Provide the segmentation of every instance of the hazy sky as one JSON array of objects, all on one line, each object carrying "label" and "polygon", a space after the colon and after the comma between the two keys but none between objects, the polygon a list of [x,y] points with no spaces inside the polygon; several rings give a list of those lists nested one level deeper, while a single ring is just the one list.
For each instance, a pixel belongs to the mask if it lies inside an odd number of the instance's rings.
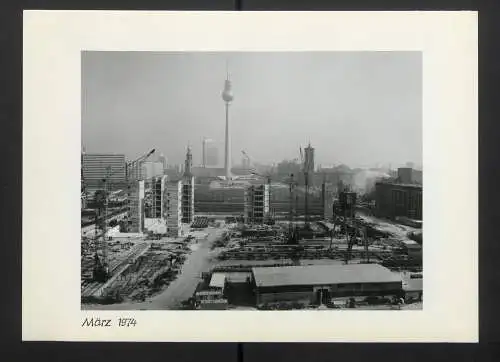
[{"label": "hazy sky", "polygon": [[223,148],[225,116],[221,93],[224,84],[226,63],[228,58],[235,99],[230,108],[232,136],[233,163],[240,163],[242,148],[257,162],[268,163],[299,157],[299,145],[305,146],[309,141],[316,150],[316,163],[325,165],[344,163],[352,167],[367,166],[382,163],[422,162],[422,67],[421,54],[417,52],[337,52],[211,53],[199,52],[177,53],[129,52],[84,52],[82,56],[82,142],[88,152],[106,152],[123,153],[130,158],[137,157],[153,148],[164,153],[170,164],[183,162],[188,141],[192,145],[194,164],[201,164],[201,143],[204,136],[220,142],[220,161],[223,162]]}]

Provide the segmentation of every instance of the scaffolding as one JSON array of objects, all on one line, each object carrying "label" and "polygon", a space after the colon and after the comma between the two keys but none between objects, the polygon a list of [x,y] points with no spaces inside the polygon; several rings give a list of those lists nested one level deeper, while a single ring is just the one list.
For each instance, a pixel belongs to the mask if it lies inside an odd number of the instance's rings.
[{"label": "scaffolding", "polygon": [[129,232],[142,232],[144,228],[144,219],[143,215],[144,211],[144,200],[145,188],[144,181],[142,180],[140,181],[134,181],[129,184],[129,214],[128,212],[129,217],[128,221],[129,225]]},{"label": "scaffolding", "polygon": [[166,176],[161,176],[159,177],[155,177],[147,181],[146,189],[147,190],[147,200],[145,203],[145,218],[160,219],[163,217],[163,198],[164,188]]},{"label": "scaffolding", "polygon": [[194,177],[189,175],[185,175],[183,179],[182,188],[182,223],[189,224],[193,222],[194,216]]},{"label": "scaffolding", "polygon": [[270,187],[267,183],[262,185],[254,185],[248,186],[245,190],[245,206],[244,204],[245,223],[252,224],[264,224],[267,220],[269,216],[270,211],[269,206],[270,202],[269,197],[269,191]]}]

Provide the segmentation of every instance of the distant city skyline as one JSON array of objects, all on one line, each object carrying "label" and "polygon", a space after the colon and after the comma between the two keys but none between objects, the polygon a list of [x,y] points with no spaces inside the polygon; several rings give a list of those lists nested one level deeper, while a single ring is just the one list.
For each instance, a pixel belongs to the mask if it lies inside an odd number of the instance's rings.
[{"label": "distant city skyline", "polygon": [[220,97],[226,73],[226,60],[228,60],[235,98],[230,110],[233,165],[240,164],[241,150],[245,150],[254,162],[268,164],[299,158],[299,147],[304,148],[310,141],[315,150],[315,164],[331,165],[345,164],[351,167],[372,167],[383,164],[404,165],[409,161],[418,167],[422,162],[422,65],[420,52],[305,52],[283,53],[220,53],[82,52],[82,144],[88,153],[106,152],[123,153],[131,160],[154,148],[161,151],[171,164],[183,164],[188,143],[192,148],[194,165],[202,165],[202,143],[204,137],[212,139],[220,150],[224,137],[224,104]]}]

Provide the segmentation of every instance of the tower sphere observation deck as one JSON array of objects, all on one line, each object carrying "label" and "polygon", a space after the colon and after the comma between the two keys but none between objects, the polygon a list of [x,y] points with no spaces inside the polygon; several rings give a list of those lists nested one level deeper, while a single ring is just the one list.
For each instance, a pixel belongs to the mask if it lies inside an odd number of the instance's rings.
[{"label": "tower sphere observation deck", "polygon": [[234,97],[231,88],[231,81],[228,79],[226,79],[225,82],[224,89],[222,93],[222,97],[225,102],[228,103],[232,101]]}]

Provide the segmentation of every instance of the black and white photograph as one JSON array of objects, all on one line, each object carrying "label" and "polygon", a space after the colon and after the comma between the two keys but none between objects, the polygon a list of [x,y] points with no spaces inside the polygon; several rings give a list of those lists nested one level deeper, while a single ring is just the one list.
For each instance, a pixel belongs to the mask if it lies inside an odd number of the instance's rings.
[{"label": "black and white photograph", "polygon": [[82,75],[81,233],[81,309],[98,310],[316,310],[406,310],[423,308],[422,125],[422,53],[417,51],[303,52],[155,52],[85,51],[81,53]]},{"label": "black and white photograph", "polygon": [[478,341],[478,199],[477,12],[318,12],[24,11],[23,20],[22,340],[27,341],[195,342],[471,342]]}]

